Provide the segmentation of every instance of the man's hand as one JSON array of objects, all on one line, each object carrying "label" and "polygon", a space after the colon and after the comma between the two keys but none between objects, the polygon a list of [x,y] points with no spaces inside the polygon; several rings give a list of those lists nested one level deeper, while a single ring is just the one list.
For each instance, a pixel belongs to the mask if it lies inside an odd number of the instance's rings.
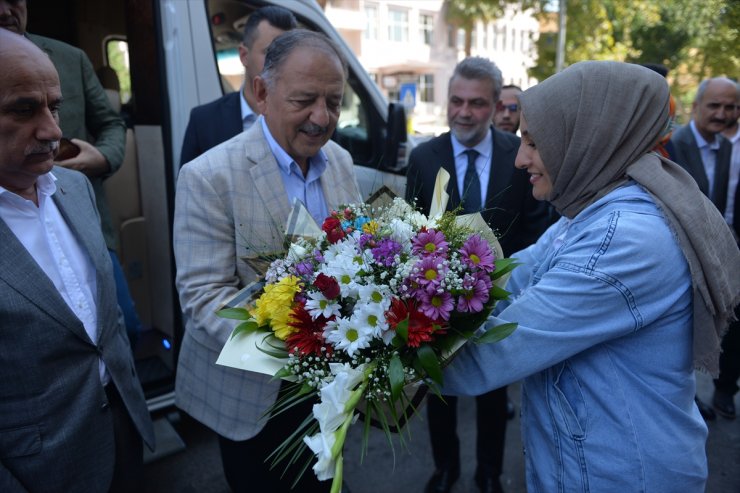
[{"label": "man's hand", "polygon": [[95,177],[106,173],[110,170],[110,166],[106,159],[99,150],[89,143],[79,139],[71,139],[71,142],[75,144],[80,148],[80,152],[74,157],[55,163],[60,166],[79,171],[90,177]]}]

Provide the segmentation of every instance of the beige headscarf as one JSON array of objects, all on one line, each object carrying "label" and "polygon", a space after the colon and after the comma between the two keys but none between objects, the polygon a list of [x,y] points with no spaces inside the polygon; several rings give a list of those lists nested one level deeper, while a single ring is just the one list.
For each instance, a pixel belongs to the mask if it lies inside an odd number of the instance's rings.
[{"label": "beige headscarf", "polygon": [[699,189],[692,177],[675,163],[650,152],[668,122],[669,92],[665,79],[648,68],[626,63],[589,61],[578,63],[521,94],[519,98],[528,128],[552,181],[551,204],[565,217],[573,218],[586,207],[631,178],[640,184],[653,196],[675,234],[689,265],[694,289],[694,366],[717,375],[721,339],[730,320],[734,319],[734,308],[740,301],[740,252],[723,217]]}]

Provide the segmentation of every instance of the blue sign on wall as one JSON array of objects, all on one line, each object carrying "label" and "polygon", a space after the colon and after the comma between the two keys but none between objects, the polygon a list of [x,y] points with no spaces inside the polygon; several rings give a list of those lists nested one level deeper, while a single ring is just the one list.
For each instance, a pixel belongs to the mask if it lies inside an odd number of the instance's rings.
[{"label": "blue sign on wall", "polygon": [[402,105],[408,110],[409,110],[415,107],[417,87],[417,83],[404,83],[400,85],[399,99]]}]

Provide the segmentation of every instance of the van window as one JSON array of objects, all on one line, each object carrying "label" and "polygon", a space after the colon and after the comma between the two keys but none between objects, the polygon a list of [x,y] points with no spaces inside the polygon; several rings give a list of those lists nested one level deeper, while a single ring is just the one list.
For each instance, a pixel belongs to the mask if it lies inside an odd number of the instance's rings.
[{"label": "van window", "polygon": [[119,81],[120,91],[121,103],[125,104],[129,102],[131,98],[131,83],[128,42],[122,37],[109,36],[104,39],[104,53],[105,65],[109,66],[115,71]]}]

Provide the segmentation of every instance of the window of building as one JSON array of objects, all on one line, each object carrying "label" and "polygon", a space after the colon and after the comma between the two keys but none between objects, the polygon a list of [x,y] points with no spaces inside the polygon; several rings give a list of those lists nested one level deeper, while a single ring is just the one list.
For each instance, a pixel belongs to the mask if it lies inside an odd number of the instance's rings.
[{"label": "window of building", "polygon": [[498,26],[494,25],[493,28],[492,42],[493,44],[493,50],[497,50],[498,46],[499,31]]},{"label": "window of building", "polygon": [[364,38],[370,40],[378,40],[378,7],[375,5],[369,4],[364,5],[365,19],[365,23]]},{"label": "window of building", "polygon": [[484,50],[488,50],[489,48],[488,42],[489,26],[488,24],[484,24],[482,32],[482,49]]},{"label": "window of building", "polygon": [[433,31],[433,16],[430,14],[420,14],[419,22],[420,24],[420,34],[422,43],[428,45],[432,45]]},{"label": "window of building", "polygon": [[422,102],[434,102],[434,78],[433,74],[424,74],[419,77],[419,100]]},{"label": "window of building", "polygon": [[509,43],[511,51],[516,51],[517,39],[517,33],[516,29],[512,29],[510,43]]},{"label": "window of building", "polygon": [[405,10],[389,9],[389,19],[388,36],[390,41],[403,42],[408,42],[408,12]]},{"label": "window of building", "polygon": [[470,29],[471,29],[471,49],[477,49],[478,47],[478,32],[477,25],[473,25]]},{"label": "window of building", "polygon": [[461,28],[460,28],[458,29],[457,30],[457,38],[456,45],[458,50],[464,50],[465,46],[465,30]]}]

